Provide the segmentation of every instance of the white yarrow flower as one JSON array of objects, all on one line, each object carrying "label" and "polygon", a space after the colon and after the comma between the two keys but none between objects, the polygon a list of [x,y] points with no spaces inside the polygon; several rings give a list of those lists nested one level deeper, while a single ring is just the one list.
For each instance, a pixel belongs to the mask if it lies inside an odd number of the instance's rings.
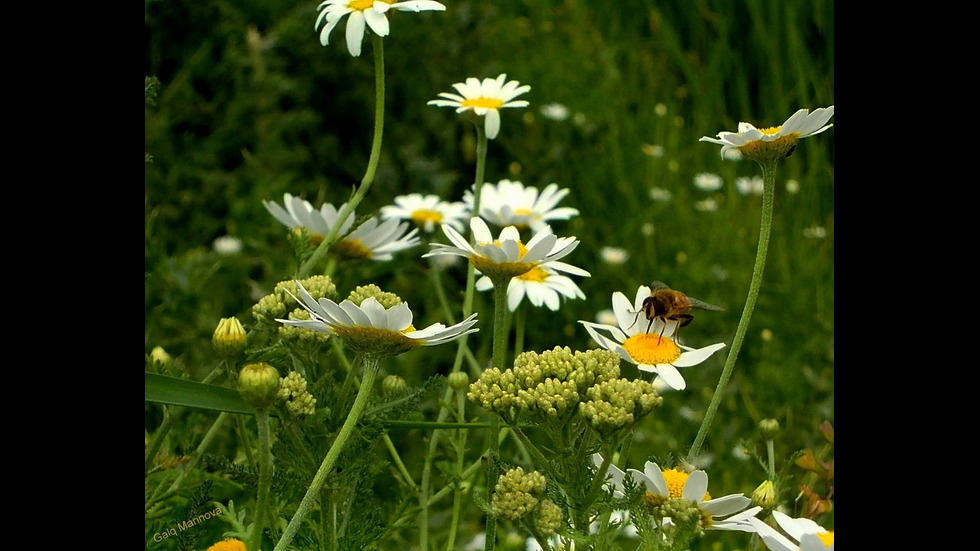
[{"label": "white yarrow flower", "polygon": [[458,114],[471,109],[476,115],[485,116],[485,131],[487,139],[495,139],[499,132],[500,126],[500,120],[499,109],[505,108],[528,107],[528,101],[513,99],[531,90],[529,85],[520,86],[519,81],[506,81],[506,74],[501,74],[495,79],[485,77],[482,81],[473,77],[467,78],[465,82],[452,84],[457,93],[442,92],[438,94],[442,99],[429,100],[428,105],[447,107],[455,107]]},{"label": "white yarrow flower", "polygon": [[[562,189],[555,183],[550,184],[539,192],[535,186],[525,186],[522,182],[504,179],[495,184],[486,182],[481,189],[480,204],[480,213],[475,213],[487,221],[500,227],[513,226],[520,228],[530,227],[535,232],[545,229],[551,220],[566,220],[580,213],[576,208],[555,206],[570,192],[567,188]],[[464,203],[472,211],[475,197],[470,189],[464,193]]]},{"label": "white yarrow flower", "polygon": [[654,372],[671,388],[678,390],[686,389],[686,382],[677,368],[700,364],[718,350],[725,347],[725,343],[717,343],[697,350],[680,344],[667,335],[674,335],[679,322],[672,320],[664,321],[659,318],[647,320],[641,312],[644,300],[652,294],[649,286],[639,286],[632,305],[623,293],[617,292],[612,295],[612,305],[619,327],[580,320],[592,338],[602,347],[619,353],[622,358],[637,365],[641,371]]},{"label": "white yarrow flower", "polygon": [[389,23],[385,14],[390,9],[415,12],[426,11],[445,11],[446,7],[441,3],[431,0],[326,0],[317,7],[319,13],[314,28],[319,30],[320,41],[323,46],[328,45],[330,33],[343,17],[349,15],[346,30],[346,40],[349,53],[355,57],[360,55],[363,38],[366,27],[379,36],[384,37],[389,34]]}]

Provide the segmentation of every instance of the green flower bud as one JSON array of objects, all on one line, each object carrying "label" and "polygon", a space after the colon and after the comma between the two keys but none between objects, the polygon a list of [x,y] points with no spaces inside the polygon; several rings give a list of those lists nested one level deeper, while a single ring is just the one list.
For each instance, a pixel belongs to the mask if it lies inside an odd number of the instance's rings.
[{"label": "green flower bud", "polygon": [[393,396],[401,395],[407,392],[408,388],[407,382],[401,376],[395,375],[387,375],[382,381],[382,390],[386,395]]},{"label": "green flower bud", "polygon": [[469,377],[467,373],[462,371],[458,371],[449,374],[448,379],[448,385],[453,389],[460,392],[466,389],[469,385]]},{"label": "green flower bud", "polygon": [[541,501],[538,508],[538,512],[534,522],[535,527],[540,534],[546,537],[552,535],[558,528],[561,524],[563,516],[562,508],[547,498]]},{"label": "green flower bud", "polygon": [[778,421],[774,419],[764,419],[759,422],[759,430],[764,440],[772,440],[778,432],[780,427]]},{"label": "green flower bud", "polygon": [[160,346],[156,346],[151,351],[149,357],[152,365],[157,368],[165,368],[169,366],[173,360],[171,356]]},{"label": "green flower bud", "polygon": [[216,350],[221,357],[227,360],[233,360],[242,354],[246,345],[246,333],[240,321],[234,317],[229,318],[222,318],[219,322],[213,334],[212,341]]},{"label": "green flower bud", "polygon": [[772,509],[776,503],[776,494],[773,482],[769,480],[766,480],[753,491],[751,498],[753,505],[761,506],[765,509]]},{"label": "green flower bud", "polygon": [[315,413],[315,406],[316,400],[307,390],[307,381],[296,371],[290,373],[285,377],[281,379],[278,394],[278,398],[284,401],[287,409],[293,416],[311,415]]},{"label": "green flower bud", "polygon": [[600,434],[609,434],[632,425],[655,408],[662,404],[663,398],[659,396],[651,383],[643,380],[612,379],[598,384],[586,390],[586,395],[590,400],[579,403],[579,411]]},{"label": "green flower bud", "polygon": [[349,300],[359,306],[366,298],[373,297],[377,300],[379,304],[387,310],[403,302],[396,294],[382,291],[378,285],[370,284],[363,286],[358,286],[352,291],[348,297]]},{"label": "green flower bud", "polygon": [[261,362],[249,364],[243,367],[238,377],[238,388],[243,399],[256,408],[264,408],[272,404],[276,398],[280,387],[280,377],[278,371],[268,363]]}]

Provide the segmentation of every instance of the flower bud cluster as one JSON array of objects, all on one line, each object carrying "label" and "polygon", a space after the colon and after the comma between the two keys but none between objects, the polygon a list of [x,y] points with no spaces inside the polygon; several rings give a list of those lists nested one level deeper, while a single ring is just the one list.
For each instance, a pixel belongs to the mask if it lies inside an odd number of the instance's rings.
[{"label": "flower bud cluster", "polygon": [[678,530],[686,532],[690,531],[695,537],[702,537],[706,528],[711,525],[711,516],[703,512],[695,502],[681,498],[667,498],[658,506],[650,509],[655,518],[670,518],[672,523]]},{"label": "flower bud cluster", "polygon": [[346,299],[359,306],[366,298],[374,297],[383,308],[387,310],[402,303],[402,299],[396,294],[384,291],[378,286],[370,283],[369,285],[357,286]]},{"label": "flower bud cluster", "polygon": [[663,403],[663,398],[658,395],[654,386],[649,382],[642,380],[612,379],[598,384],[586,390],[588,400],[579,404],[579,411],[599,433],[610,433],[634,424],[641,418]]},{"label": "flower bud cluster", "polygon": [[513,407],[522,413],[555,418],[575,409],[585,397],[587,389],[597,384],[618,378],[620,357],[614,352],[599,349],[583,352],[573,351],[567,347],[557,347],[552,350],[539,353],[531,351],[520,354],[515,360],[513,368],[501,371],[497,368],[488,369],[470,387],[468,398],[484,408],[502,414],[509,413]]},{"label": "flower bud cluster", "polygon": [[541,502],[538,508],[537,516],[534,521],[534,525],[538,533],[546,537],[555,533],[560,526],[563,518],[563,513],[561,507],[545,497]]},{"label": "flower bud cluster", "polygon": [[500,476],[495,487],[491,503],[491,509],[496,517],[517,521],[532,512],[538,505],[546,487],[545,477],[537,471],[525,472],[522,467],[516,467]]},{"label": "flower bud cluster", "polygon": [[[274,321],[278,318],[284,318],[286,314],[298,306],[293,297],[298,297],[298,289],[294,280],[287,280],[277,284],[271,294],[262,298],[253,306],[252,311],[256,321],[269,323],[277,326],[280,325]],[[320,275],[301,280],[300,282],[313,299],[327,298],[332,299],[336,297],[337,293],[336,287],[329,276]]]},{"label": "flower bud cluster", "polygon": [[287,376],[280,379],[278,398],[284,401],[287,409],[293,416],[311,415],[315,413],[315,406],[316,400],[307,390],[307,382],[298,372],[292,371]]}]

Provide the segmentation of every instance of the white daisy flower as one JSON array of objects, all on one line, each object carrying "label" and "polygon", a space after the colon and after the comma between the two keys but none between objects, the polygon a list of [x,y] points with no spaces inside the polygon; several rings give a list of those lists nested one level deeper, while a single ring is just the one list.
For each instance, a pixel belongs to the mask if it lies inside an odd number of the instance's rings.
[{"label": "white daisy flower", "polygon": [[476,115],[485,116],[485,132],[488,139],[495,139],[500,129],[500,120],[499,109],[507,107],[527,107],[529,102],[522,100],[513,101],[515,97],[528,92],[531,88],[527,85],[523,86],[517,81],[506,81],[506,74],[501,74],[495,79],[485,77],[482,81],[473,77],[467,78],[465,82],[452,84],[458,94],[443,92],[438,94],[442,99],[429,100],[428,105],[447,107],[455,107],[458,114],[471,109]]},{"label": "white daisy flower", "polygon": [[[507,300],[509,311],[515,311],[525,296],[536,307],[544,306],[553,311],[558,311],[561,296],[571,299],[584,299],[585,295],[573,280],[566,276],[560,274],[558,269],[552,263],[547,265],[534,267],[529,271],[510,279],[507,290]],[[489,277],[483,276],[476,283],[476,289],[482,291],[493,289],[493,283]],[[564,263],[556,263],[564,269],[575,268],[575,274],[589,277],[589,273]]]},{"label": "white daisy flower", "polygon": [[808,238],[819,239],[823,239],[827,237],[827,232],[825,228],[818,225],[814,225],[803,230],[803,235]]},{"label": "white daisy flower", "polygon": [[415,246],[419,244],[418,229],[414,228],[406,234],[408,223],[401,223],[396,218],[381,223],[376,217],[371,217],[352,232],[331,245],[331,250],[349,258],[366,259],[378,261],[392,260],[392,254]]},{"label": "white daisy flower", "polygon": [[390,9],[415,12],[426,11],[445,11],[446,7],[441,3],[430,0],[326,0],[318,6],[319,15],[316,21],[314,29],[319,29],[321,45],[326,46],[331,32],[344,16],[349,15],[346,31],[346,40],[349,53],[353,56],[359,56],[366,26],[379,36],[384,37],[389,34],[389,23],[385,14]]},{"label": "white daisy flower", "polygon": [[464,228],[464,222],[469,216],[467,205],[461,202],[445,202],[435,195],[425,195],[415,193],[396,197],[393,205],[381,207],[380,215],[382,219],[395,219],[410,220],[429,234],[433,232],[437,224],[448,224],[462,232]]},{"label": "white daisy flower", "polygon": [[236,237],[227,235],[224,235],[217,238],[213,241],[213,248],[215,252],[221,255],[232,255],[241,252],[243,245],[242,240]]},{"label": "white daisy flower", "polygon": [[812,520],[805,518],[792,518],[778,511],[773,511],[773,516],[778,524],[790,537],[790,539],[764,522],[755,517],[748,520],[770,551],[834,551],[834,531],[828,531]]},{"label": "white daisy flower", "polygon": [[[686,382],[677,368],[700,364],[718,350],[725,347],[725,343],[717,343],[697,350],[680,344],[667,335],[674,335],[679,322],[671,320],[665,322],[659,318],[647,321],[641,314],[643,302],[652,293],[649,286],[639,286],[632,305],[623,293],[617,292],[612,295],[612,304],[619,326],[605,325],[579,320],[586,328],[591,337],[602,347],[619,353],[622,358],[637,365],[641,371],[654,372],[670,387],[676,390],[686,389]],[[606,332],[612,337],[601,335],[600,331]]]},{"label": "white daisy flower", "polygon": [[694,179],[694,185],[701,190],[710,191],[716,191],[722,188],[723,184],[723,180],[721,176],[713,173],[698,173]]},{"label": "white daisy flower", "polygon": [[414,315],[405,301],[386,310],[374,297],[366,298],[359,306],[347,299],[338,304],[326,298],[315,299],[297,282],[298,297],[294,297],[301,306],[309,312],[311,320],[276,319],[284,324],[302,327],[335,335],[357,352],[378,353],[386,355],[397,355],[417,346],[432,346],[446,343],[479,330],[473,327],[477,322],[475,313],[457,324],[448,327],[439,322],[419,331],[412,324]]},{"label": "white daisy flower", "polygon": [[780,126],[760,129],[749,123],[739,122],[738,132],[720,132],[716,138],[702,137],[700,141],[714,143],[723,146],[721,151],[723,158],[728,150],[736,149],[749,158],[761,162],[773,160],[790,155],[799,139],[821,133],[834,125],[827,123],[834,114],[834,106],[820,108],[810,112],[806,109],[800,109],[790,117]]},{"label": "white daisy flower", "polygon": [[596,322],[600,324],[609,325],[616,324],[617,320],[614,312],[610,309],[605,309],[600,311],[596,315]]},{"label": "white daisy flower", "polygon": [[764,182],[762,177],[758,176],[754,176],[750,177],[740,177],[735,180],[735,187],[742,195],[761,195],[764,190]]},{"label": "white daisy flower", "polygon": [[660,158],[664,156],[665,150],[663,146],[654,144],[644,144],[641,146],[641,150],[645,155],[656,158]]},{"label": "white daisy flower", "polygon": [[[649,461],[645,463],[643,472],[633,469],[627,469],[635,483],[645,488],[648,495],[669,499],[682,499],[692,502],[702,513],[702,522],[707,530],[731,530],[749,532],[756,532],[749,520],[761,511],[761,507],[748,508],[752,500],[741,494],[733,494],[713,499],[707,491],[708,483],[708,476],[702,469],[689,473],[675,469],[662,470],[657,464]],[[611,479],[609,483],[617,497],[623,496],[624,489],[623,482],[626,473],[610,463],[607,474]],[[597,468],[603,463],[601,454],[593,454],[592,459]],[[716,517],[727,517],[722,519]]]},{"label": "white daisy flower", "polygon": [[[569,193],[569,189],[560,189],[556,183],[549,184],[540,193],[535,186],[525,186],[522,182],[502,179],[496,185],[488,182],[481,188],[480,209],[478,215],[487,221],[500,227],[513,226],[520,228],[530,227],[535,232],[543,230],[551,220],[566,220],[580,213],[577,209],[566,207],[554,208]],[[464,192],[464,202],[471,211],[474,203],[474,195],[471,189]]]},{"label": "white daisy flower", "polygon": [[694,207],[696,210],[704,212],[713,212],[717,211],[718,207],[716,200],[712,198],[707,198],[700,201],[695,202]]},{"label": "white daisy flower", "polygon": [[[339,212],[346,204],[337,209],[332,204],[324,203],[318,211],[309,202],[285,192],[284,197],[285,208],[277,203],[270,201],[263,201],[263,205],[278,221],[291,229],[300,228],[306,228],[311,234],[311,240],[314,245],[319,245],[339,218]],[[349,230],[355,219],[353,211],[347,218],[337,234],[341,235]]]},{"label": "white daisy flower", "polygon": [[542,115],[551,120],[562,121],[566,120],[569,116],[569,111],[567,107],[559,103],[550,103],[540,107],[540,111]]},{"label": "white daisy flower", "polygon": [[723,148],[722,155],[723,160],[735,162],[741,161],[744,157],[741,151],[733,148],[726,151]]},{"label": "white daisy flower", "polygon": [[629,259],[629,255],[628,251],[622,248],[606,246],[608,247],[602,247],[600,251],[600,256],[605,263],[612,265],[621,265]]},{"label": "white daisy flower", "polygon": [[474,267],[493,280],[512,278],[543,266],[574,275],[589,276],[588,272],[558,261],[576,248],[579,242],[575,237],[556,237],[548,228],[535,234],[526,245],[522,243],[517,228],[510,225],[501,231],[498,238],[494,238],[485,222],[480,217],[472,217],[470,225],[476,244],[472,245],[458,232],[449,225],[442,225],[443,232],[454,245],[432,243],[433,250],[422,256],[453,255],[468,258]]},{"label": "white daisy flower", "polygon": [[670,200],[672,196],[671,192],[667,189],[654,186],[649,189],[649,194],[652,200],[664,202]]}]

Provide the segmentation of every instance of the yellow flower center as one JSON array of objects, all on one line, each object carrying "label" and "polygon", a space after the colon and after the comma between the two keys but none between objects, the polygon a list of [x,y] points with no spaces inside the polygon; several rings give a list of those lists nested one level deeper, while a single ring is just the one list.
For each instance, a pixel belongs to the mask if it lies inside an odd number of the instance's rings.
[{"label": "yellow flower center", "polygon": [[517,276],[518,279],[525,281],[529,281],[536,282],[540,283],[545,281],[548,276],[547,272],[543,269],[536,266],[529,271],[521,275]]},{"label": "yellow flower center", "polygon": [[821,541],[825,547],[830,547],[834,545],[834,531],[826,531],[828,532],[823,532],[816,534]]},{"label": "yellow flower center", "polygon": [[345,239],[335,243],[333,247],[336,251],[345,256],[352,258],[371,258],[371,250],[362,244],[359,240],[355,239],[351,240]]},{"label": "yellow flower center", "polygon": [[[670,499],[675,498],[679,499],[683,497],[683,489],[686,482],[690,475],[683,471],[675,469],[661,471],[667,484]],[[705,501],[712,499],[707,491],[701,501]]]},{"label": "yellow flower center", "polygon": [[464,99],[460,104],[461,106],[466,107],[478,108],[497,109],[501,107],[505,103],[501,100],[496,98],[488,98],[480,96],[482,97],[476,98]]},{"label": "yellow flower center", "polygon": [[380,1],[389,4],[395,3],[395,0],[351,0],[347,5],[347,7],[353,10],[358,11],[364,11],[374,6],[375,1]]},{"label": "yellow flower center", "polygon": [[776,126],[778,127],[771,127],[767,128],[759,129],[760,132],[767,135],[771,135],[775,134],[779,132],[781,128],[781,126]]},{"label": "yellow flower center", "polygon": [[[793,132],[768,141],[761,139],[753,140],[738,148],[741,153],[750,159],[760,162],[765,162],[784,158],[792,153],[801,135],[797,132]],[[773,135],[780,130],[781,126],[774,128],[769,128],[759,130],[765,135]]]},{"label": "yellow flower center", "polygon": [[416,331],[416,329],[413,324],[409,324],[407,327],[400,331],[404,334],[406,334],[410,332]]},{"label": "yellow flower center", "polygon": [[210,546],[207,551],[245,551],[246,547],[244,543],[236,539],[227,539]]},{"label": "yellow flower center", "polygon": [[441,222],[443,218],[442,214],[436,211],[423,209],[415,210],[411,215],[411,219],[416,225],[423,226],[429,222]]},{"label": "yellow flower center", "polygon": [[678,347],[670,338],[656,334],[641,333],[630,337],[623,343],[623,347],[637,363],[650,365],[669,364],[677,360],[681,356],[681,351]]},{"label": "yellow flower center", "polygon": [[532,210],[531,209],[523,208],[519,208],[521,209],[517,209],[513,212],[517,215],[528,215],[532,214]]}]

